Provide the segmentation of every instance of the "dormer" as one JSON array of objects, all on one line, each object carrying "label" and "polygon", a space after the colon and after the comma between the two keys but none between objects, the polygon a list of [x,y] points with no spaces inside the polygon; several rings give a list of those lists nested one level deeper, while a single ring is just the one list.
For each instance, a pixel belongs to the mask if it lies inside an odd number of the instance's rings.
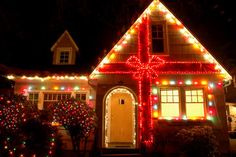
[{"label": "dormer", "polygon": [[76,44],[67,30],[65,30],[65,31],[59,38],[51,48],[51,50],[53,53],[53,65],[74,65],[76,60],[76,54],[78,53],[79,49]]}]

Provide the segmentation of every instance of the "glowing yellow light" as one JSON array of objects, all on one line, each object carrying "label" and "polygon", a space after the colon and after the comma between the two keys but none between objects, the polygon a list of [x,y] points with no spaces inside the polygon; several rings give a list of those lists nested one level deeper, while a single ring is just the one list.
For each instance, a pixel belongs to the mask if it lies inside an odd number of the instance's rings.
[{"label": "glowing yellow light", "polygon": [[209,94],[208,95],[208,99],[212,99],[213,97],[213,95]]},{"label": "glowing yellow light", "polygon": [[202,81],[201,82],[202,85],[207,85],[207,81],[204,80]]},{"label": "glowing yellow light", "polygon": [[46,89],[45,86],[42,86],[41,89],[44,90]]},{"label": "glowing yellow light", "polygon": [[153,117],[156,118],[158,118],[158,112],[156,111],[153,112]]},{"label": "glowing yellow light", "polygon": [[125,45],[126,43],[127,45],[127,41],[125,40],[121,43]]},{"label": "glowing yellow light", "polygon": [[162,85],[168,85],[168,81],[162,81]]},{"label": "glowing yellow light", "polygon": [[75,85],[74,90],[79,90],[79,88],[80,87],[76,86]]},{"label": "glowing yellow light", "polygon": [[8,75],[7,78],[9,79],[13,79],[16,78],[12,75]]},{"label": "glowing yellow light", "polygon": [[116,53],[112,53],[110,56],[110,59],[114,59],[116,55],[114,54]]},{"label": "glowing yellow light", "polygon": [[121,45],[115,45],[114,49],[116,50],[114,51],[119,51],[123,48],[122,47]]},{"label": "glowing yellow light", "polygon": [[60,126],[60,123],[58,122],[52,122],[51,125],[54,126]]},{"label": "glowing yellow light", "polygon": [[58,90],[59,89],[57,85],[56,87],[55,85],[54,90]]},{"label": "glowing yellow light", "polygon": [[135,29],[131,29],[130,32],[132,34],[136,33],[135,32]]},{"label": "glowing yellow light", "polygon": [[129,40],[131,37],[130,33],[129,35],[128,33],[125,37],[125,40]]}]

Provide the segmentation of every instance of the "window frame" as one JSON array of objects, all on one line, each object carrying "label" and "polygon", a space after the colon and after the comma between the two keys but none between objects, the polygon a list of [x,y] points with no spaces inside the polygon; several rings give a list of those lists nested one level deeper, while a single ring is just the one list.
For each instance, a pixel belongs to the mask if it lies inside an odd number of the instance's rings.
[{"label": "window frame", "polygon": [[[61,48],[57,48],[56,54],[57,52],[56,57],[56,64],[61,65],[68,65],[72,64],[72,48],[70,47],[59,47]],[[63,53],[64,52],[68,52],[68,62],[67,63],[63,62],[61,64],[60,60],[61,62],[61,53]]]},{"label": "window frame", "polygon": [[[39,98],[39,92],[29,92],[28,96],[28,100],[34,104],[38,104]],[[33,98],[31,100],[31,96],[30,96],[32,93]],[[37,100],[35,97],[37,94]]]},{"label": "window frame", "polygon": [[[194,88],[184,88],[183,92],[184,102],[185,113],[186,117],[191,119],[192,118],[198,118],[196,119],[201,118],[205,118],[206,116],[207,111],[206,104],[207,98],[206,100],[205,93],[205,89],[202,87],[198,87]],[[203,116],[188,116],[187,113],[187,103],[194,103],[192,104],[197,103],[195,104],[199,103],[202,103],[203,107]],[[186,99],[187,94],[186,96],[186,91],[188,91],[188,90],[192,92],[192,91],[197,90],[195,91],[202,90],[202,96],[203,102],[197,102],[199,101],[195,102],[187,102]],[[196,94],[198,95],[194,95],[192,93],[191,96],[197,96],[197,97],[201,95]]]},{"label": "window frame", "polygon": [[[164,21],[158,21],[158,20],[156,21],[152,20],[150,24],[150,49],[153,55],[169,55],[168,37],[167,22],[163,20]],[[163,31],[163,47],[164,51],[162,52],[154,52],[153,49],[153,33],[152,29],[153,25],[162,25]]]},{"label": "window frame", "polygon": [[[171,87],[167,88],[169,87],[163,88],[161,86],[159,90],[160,92],[159,98],[160,96],[159,101],[160,106],[159,113],[160,116],[165,118],[166,117],[180,117],[181,115],[181,111],[182,107],[180,106],[182,106],[181,102],[182,104],[181,97],[181,90],[179,88],[175,87]],[[178,92],[178,110],[179,108],[178,112],[179,110],[178,116],[174,115],[168,116],[163,116],[162,111],[162,103],[167,103],[165,104],[170,103],[177,103],[173,101],[174,102],[168,102],[168,98],[167,97],[167,102],[162,102],[162,90],[172,90],[172,92],[173,94],[173,90],[177,90]],[[172,98],[173,99],[174,94],[173,96],[172,94]],[[167,94],[166,96],[168,96]]]}]

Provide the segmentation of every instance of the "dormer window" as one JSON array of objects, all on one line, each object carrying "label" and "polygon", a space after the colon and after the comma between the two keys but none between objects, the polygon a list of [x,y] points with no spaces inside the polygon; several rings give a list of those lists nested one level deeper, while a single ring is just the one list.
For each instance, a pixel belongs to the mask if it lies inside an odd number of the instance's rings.
[{"label": "dormer window", "polygon": [[60,63],[63,64],[68,64],[69,62],[69,52],[67,51],[64,51],[60,52]]},{"label": "dormer window", "polygon": [[152,53],[155,54],[166,54],[167,52],[167,40],[166,27],[166,23],[164,22],[153,22],[151,26],[151,30],[152,46]]},{"label": "dormer window", "polygon": [[60,47],[62,48],[57,48],[57,59],[56,63],[59,64],[63,65],[72,64],[72,50],[71,48],[63,47],[65,48]]},{"label": "dormer window", "polygon": [[76,63],[76,57],[79,50],[79,49],[74,41],[67,30],[59,37],[59,38],[51,48],[51,50],[53,53],[53,59],[52,61],[53,65],[75,65]]}]

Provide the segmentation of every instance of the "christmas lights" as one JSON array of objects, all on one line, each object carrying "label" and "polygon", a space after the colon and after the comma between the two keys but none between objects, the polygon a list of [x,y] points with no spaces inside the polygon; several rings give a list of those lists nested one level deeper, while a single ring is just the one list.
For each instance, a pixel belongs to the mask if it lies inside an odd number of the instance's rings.
[{"label": "christmas lights", "polygon": [[132,146],[135,147],[136,141],[136,104],[137,106],[136,101],[132,93],[128,90],[124,88],[117,88],[113,90],[106,96],[105,107],[105,122],[104,126],[105,130],[105,147],[108,147],[110,140],[110,127],[111,119],[110,115],[111,109],[111,105],[110,100],[111,102],[111,98],[114,94],[118,94],[123,93],[127,94],[131,97],[132,101],[131,100],[132,104],[132,135],[133,135],[132,140],[133,141]]}]

